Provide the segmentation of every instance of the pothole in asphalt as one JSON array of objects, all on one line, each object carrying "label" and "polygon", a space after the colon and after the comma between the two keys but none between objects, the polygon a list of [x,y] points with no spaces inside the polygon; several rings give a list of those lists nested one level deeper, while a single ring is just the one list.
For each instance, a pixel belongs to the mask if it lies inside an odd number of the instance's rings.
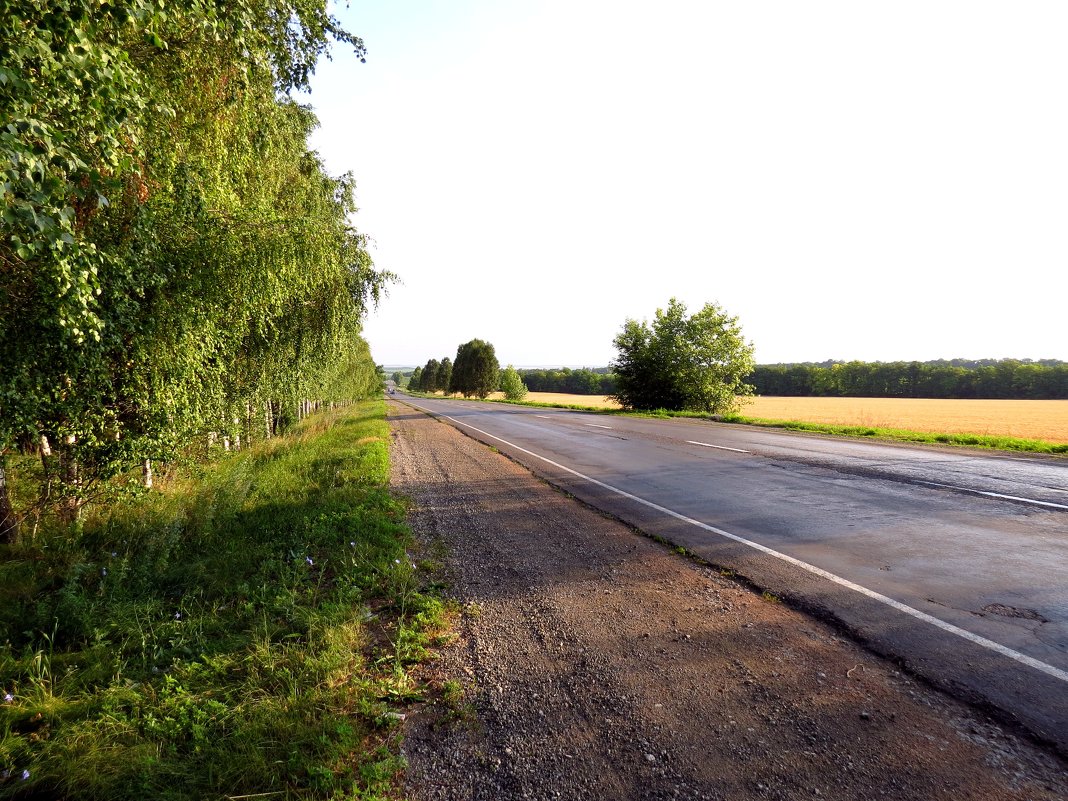
[{"label": "pothole in asphalt", "polygon": [[982,611],[992,614],[1012,618],[1032,620],[1044,623],[1050,622],[1035,610],[1025,608],[1023,609],[996,603],[982,607]]}]

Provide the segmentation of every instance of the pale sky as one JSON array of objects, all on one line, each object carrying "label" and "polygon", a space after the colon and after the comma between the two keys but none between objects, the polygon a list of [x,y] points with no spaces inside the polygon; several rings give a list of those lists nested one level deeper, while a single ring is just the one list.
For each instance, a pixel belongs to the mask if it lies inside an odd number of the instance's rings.
[{"label": "pale sky", "polygon": [[353,222],[374,240],[373,259],[403,279],[366,323],[365,333],[378,363],[415,365],[455,354],[458,344],[477,337],[493,342],[501,364],[603,366],[613,357],[612,339],[627,318],[644,319],[676,295],[694,311],[713,300],[738,317],[760,363],[854,359],[874,361],[1002,357],[1068,359],[1068,3],[1023,1],[705,0],[356,0],[336,13],[368,46],[366,65],[339,49],[318,70],[309,100],[323,123],[311,141],[333,173],[354,173],[360,210]]}]

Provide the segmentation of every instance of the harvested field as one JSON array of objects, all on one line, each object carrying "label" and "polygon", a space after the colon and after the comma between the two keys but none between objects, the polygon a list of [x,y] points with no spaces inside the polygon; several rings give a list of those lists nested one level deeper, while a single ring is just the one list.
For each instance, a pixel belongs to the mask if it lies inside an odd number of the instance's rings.
[{"label": "harvested field", "polygon": [[[540,403],[575,405],[596,408],[619,409],[619,404],[602,395],[580,395],[561,393],[539,392],[529,392],[524,400],[529,402]],[[500,400],[504,398],[503,393],[492,393],[488,398]]]},{"label": "harvested field", "polygon": [[941,399],[771,397],[760,397],[745,405],[741,413],[747,417],[820,423],[906,429],[914,431],[946,433],[961,433],[1034,439],[1057,443],[1068,443],[1068,401],[974,399],[970,400]]},{"label": "harvested field", "polygon": [[[918,399],[814,397],[756,397],[746,403],[741,412],[745,417],[814,423],[903,429],[922,432],[975,434],[1041,440],[1054,443],[1068,443],[1068,400]],[[531,392],[526,399],[533,402],[570,404],[601,408],[618,408],[617,404],[602,396],[593,396]],[[491,398],[503,397],[499,392]]]}]

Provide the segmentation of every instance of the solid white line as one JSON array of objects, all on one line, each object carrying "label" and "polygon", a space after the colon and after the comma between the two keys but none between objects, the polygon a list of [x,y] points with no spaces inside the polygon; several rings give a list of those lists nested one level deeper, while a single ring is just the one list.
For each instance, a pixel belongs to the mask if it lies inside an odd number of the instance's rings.
[{"label": "solid white line", "polygon": [[742,453],[750,453],[749,451],[730,447],[716,445],[697,441],[685,441],[689,444],[711,448]]},{"label": "solid white line", "polygon": [[1068,505],[1061,504],[1016,496],[962,487],[935,482],[923,481],[916,482],[924,485],[952,489],[972,494],[983,496],[1016,501],[1045,507],[1068,510]]},{"label": "solid white line", "polygon": [[544,419],[551,419],[551,417],[547,415],[536,414],[532,416]]},{"label": "solid white line", "polygon": [[602,425],[589,423],[585,423],[584,425],[592,427],[596,427],[604,429],[610,429],[613,427]]},{"label": "solid white line", "polygon": [[905,614],[1040,671],[1052,677],[1068,683],[1068,672],[1016,651],[1003,645],[961,628],[825,570],[747,539],[689,517],[583,474],[561,464],[473,426],[442,414],[441,417],[468,428],[602,488],[694,526],[747,546],[800,568],[897,610]]}]

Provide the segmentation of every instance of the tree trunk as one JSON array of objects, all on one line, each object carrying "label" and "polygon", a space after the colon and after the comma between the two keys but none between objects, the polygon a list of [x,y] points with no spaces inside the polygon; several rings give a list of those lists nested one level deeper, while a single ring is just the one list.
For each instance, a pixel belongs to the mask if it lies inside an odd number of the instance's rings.
[{"label": "tree trunk", "polygon": [[142,465],[143,479],[145,488],[150,489],[153,487],[153,473],[150,459],[144,459]]},{"label": "tree trunk", "polygon": [[19,534],[19,522],[11,504],[7,477],[6,460],[6,455],[0,455],[0,544],[14,544]]},{"label": "tree trunk", "polygon": [[271,401],[267,400],[264,403],[264,427],[265,439],[270,439],[273,434],[273,424],[272,405]]},{"label": "tree trunk", "polygon": [[80,484],[80,467],[74,451],[76,439],[73,435],[68,435],[59,449],[60,480],[63,486],[62,500],[60,511],[60,517],[63,522],[69,525],[78,521],[83,503],[79,490]]}]

